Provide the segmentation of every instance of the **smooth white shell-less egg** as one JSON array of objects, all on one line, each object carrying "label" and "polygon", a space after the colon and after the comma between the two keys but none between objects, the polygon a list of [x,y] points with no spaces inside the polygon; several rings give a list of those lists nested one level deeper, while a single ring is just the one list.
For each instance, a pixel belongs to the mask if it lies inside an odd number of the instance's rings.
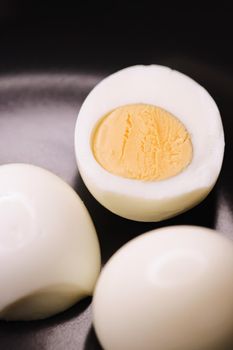
[{"label": "smooth white shell-less egg", "polygon": [[95,289],[93,303],[94,325],[99,340],[105,350],[215,350],[232,349],[233,341],[233,243],[213,230],[192,226],[173,226],[151,231],[133,240],[121,248],[110,260],[103,269]]},{"label": "smooth white shell-less egg", "polygon": [[[194,206],[206,197],[213,187],[218,177],[222,163],[224,151],[224,136],[222,124],[218,109],[214,101],[205,89],[193,80],[183,74],[162,66],[153,65],[149,66],[135,66],[124,69],[108,77],[99,83],[89,94],[83,104],[78,116],[75,134],[75,149],[78,166],[82,177],[87,187],[92,194],[100,203],[111,211],[126,218],[141,221],[159,221],[176,215]],[[138,103],[148,104],[161,107],[173,114],[184,124],[190,135],[193,148],[193,157],[191,163],[182,172],[177,175],[162,181],[143,181],[121,177],[113,174],[104,169],[96,160],[92,151],[92,136],[97,124],[105,114],[120,106]]]},{"label": "smooth white shell-less egg", "polygon": [[30,165],[22,164],[0,165],[0,318],[10,320],[24,320],[44,318],[64,310],[85,296],[91,295],[100,270],[100,253],[98,241],[92,221],[84,205],[76,193],[64,182],[59,178],[46,170]]}]

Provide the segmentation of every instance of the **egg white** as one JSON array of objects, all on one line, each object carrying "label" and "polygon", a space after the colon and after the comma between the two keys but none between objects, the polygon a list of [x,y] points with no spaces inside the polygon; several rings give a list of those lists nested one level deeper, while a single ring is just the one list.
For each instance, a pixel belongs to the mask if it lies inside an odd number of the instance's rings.
[{"label": "egg white", "polygon": [[92,294],[100,269],[100,251],[97,237],[93,223],[83,203],[73,189],[58,177],[46,170],[28,164],[9,164],[0,166],[0,282],[1,289],[0,298],[0,319],[15,320],[24,320],[39,319],[51,316],[66,309],[85,296]]},{"label": "egg white", "polygon": [[[75,147],[77,163],[82,177],[87,187],[95,198],[103,205],[114,213],[127,218],[140,221],[158,221],[175,215],[188,209],[204,199],[213,187],[218,177],[222,163],[224,151],[224,133],[220,114],[215,102],[205,89],[186,75],[166,67],[155,65],[148,66],[135,66],[124,69],[104,79],[88,95],[81,108],[77,120],[75,132]],[[173,114],[182,122],[190,134],[193,147],[193,157],[189,166],[178,175],[162,181],[142,181],[123,178],[107,172],[96,160],[92,151],[91,142],[94,129],[98,121],[108,112],[120,106],[134,103],[141,103],[150,104],[161,107]]]},{"label": "egg white", "polygon": [[129,242],[117,251],[106,264],[101,273],[95,289],[93,301],[93,320],[95,331],[104,350],[155,350],[159,349],[166,350],[213,350],[232,349],[233,341],[232,331],[233,327],[233,278],[233,245],[232,241],[207,228],[191,226],[171,226],[149,232],[138,237]]}]

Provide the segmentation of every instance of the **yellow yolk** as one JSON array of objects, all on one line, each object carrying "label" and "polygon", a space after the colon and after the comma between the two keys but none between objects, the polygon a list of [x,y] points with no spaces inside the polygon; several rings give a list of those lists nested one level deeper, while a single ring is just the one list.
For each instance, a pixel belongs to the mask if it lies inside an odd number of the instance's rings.
[{"label": "yellow yolk", "polygon": [[192,161],[192,145],[190,136],[182,123],[170,113],[163,109],[152,105],[142,104],[133,104],[119,107],[112,111],[103,118],[95,130],[93,138],[93,152],[96,159],[102,167],[112,174],[127,178],[142,180],[162,180],[176,175],[182,171]]}]

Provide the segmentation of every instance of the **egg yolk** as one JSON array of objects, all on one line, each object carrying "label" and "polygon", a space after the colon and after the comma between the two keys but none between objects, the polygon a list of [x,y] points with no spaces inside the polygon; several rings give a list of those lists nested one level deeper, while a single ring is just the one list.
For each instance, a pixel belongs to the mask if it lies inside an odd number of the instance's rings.
[{"label": "egg yolk", "polygon": [[110,173],[126,178],[151,181],[156,180],[162,180],[179,174],[182,170],[188,166],[192,159],[192,145],[190,135],[182,123],[177,118],[167,111],[159,107],[145,104],[132,104],[119,107],[107,114],[100,122],[96,128],[93,137],[93,142],[92,146],[94,155],[99,164]]}]

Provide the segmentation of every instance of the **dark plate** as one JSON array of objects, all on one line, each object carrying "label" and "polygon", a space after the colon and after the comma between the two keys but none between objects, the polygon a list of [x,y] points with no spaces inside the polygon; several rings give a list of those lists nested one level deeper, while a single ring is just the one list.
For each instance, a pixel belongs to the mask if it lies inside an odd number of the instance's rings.
[{"label": "dark plate", "polygon": [[[140,223],[123,219],[111,213],[96,202],[84,185],[80,177],[76,166],[73,143],[75,122],[79,108],[84,98],[91,89],[104,75],[99,73],[47,74],[22,74],[0,78],[0,163],[22,162],[31,163],[49,169],[67,181],[79,194],[88,208],[96,227],[101,245],[103,263],[121,246],[130,239],[151,229],[167,225],[182,224],[192,224],[215,228],[219,230],[224,234],[233,237],[232,196],[232,186],[231,153],[232,149],[230,138],[232,134],[231,103],[233,96],[232,84],[226,75],[213,73],[210,68],[199,65],[198,70],[207,87],[211,87],[219,103],[226,132],[226,152],[224,164],[218,184],[205,201],[195,208],[184,214],[161,223]],[[24,350],[34,349],[61,350],[100,349],[92,329],[91,320],[91,299],[86,299],[65,312],[47,320],[35,322],[16,322],[12,323],[0,322],[0,348],[9,350],[13,349]],[[193,65],[186,62],[186,72],[188,67],[191,74]]]},{"label": "dark plate", "polygon": [[[206,25],[206,15],[202,16],[198,8],[199,21],[198,26],[194,15],[192,30],[184,30],[184,23],[187,28],[190,19],[181,14],[178,29],[171,37],[171,27],[165,26],[163,37],[161,35],[149,36],[149,32],[157,34],[162,25],[164,17],[160,17],[160,23],[154,31],[154,25],[137,27],[136,20],[132,27],[138,31],[130,34],[122,29],[120,37],[118,30],[119,21],[118,17],[113,24],[110,17],[102,15],[103,25],[98,30],[99,18],[92,13],[93,26],[77,39],[81,29],[86,22],[86,18],[78,25],[75,20],[65,33],[64,29],[68,22],[63,25],[57,20],[55,28],[48,19],[46,29],[39,21],[27,39],[25,37],[33,26],[25,27],[18,33],[18,26],[6,26],[6,33],[1,42],[0,71],[0,164],[15,162],[26,162],[47,168],[67,181],[78,193],[88,208],[96,227],[100,242],[103,264],[120,247],[130,239],[151,229],[167,225],[184,224],[199,225],[218,229],[222,234],[233,238],[233,170],[232,163],[233,145],[232,141],[233,133],[232,103],[233,99],[233,83],[231,66],[232,58],[228,51],[230,35],[226,36],[230,31],[222,29],[221,35],[217,25],[214,36],[212,29],[207,30],[203,36],[202,30]],[[84,185],[79,175],[75,160],[73,143],[75,122],[80,107],[86,95],[100,79],[118,69],[137,63],[156,63],[170,66],[190,76],[206,87],[218,104],[223,120],[226,139],[226,149],[223,167],[217,185],[205,201],[192,210],[175,218],[159,223],[140,223],[123,219],[111,213],[96,202]],[[96,350],[100,349],[92,327],[91,306],[91,298],[84,300],[65,312],[47,320],[32,322],[0,322],[0,350]],[[111,25],[116,29],[111,31],[116,43],[109,50],[107,36],[100,42],[102,36]],[[214,26],[219,20],[218,8],[214,17],[208,16]],[[138,49],[138,38],[146,40],[144,46]],[[128,28],[128,16],[125,16],[124,28]],[[225,20],[225,13],[223,22],[228,26],[231,21]],[[137,17],[141,19],[141,9],[139,8]],[[174,18],[171,12],[169,20]],[[197,33],[197,26],[202,29]],[[98,31],[95,37],[96,27]]]}]

